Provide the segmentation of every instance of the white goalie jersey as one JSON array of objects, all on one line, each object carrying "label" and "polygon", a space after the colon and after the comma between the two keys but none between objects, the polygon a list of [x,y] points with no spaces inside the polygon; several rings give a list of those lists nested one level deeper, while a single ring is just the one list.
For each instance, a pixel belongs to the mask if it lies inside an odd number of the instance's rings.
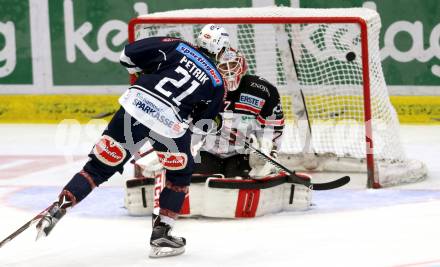
[{"label": "white goalie jersey", "polygon": [[[271,142],[271,150],[276,151],[279,146],[284,126],[284,118],[279,94],[276,88],[266,80],[258,76],[252,75],[244,75],[237,89],[233,91],[229,91],[225,100],[225,107],[222,113],[223,123],[222,133],[215,135],[208,135],[202,149],[203,150],[222,158],[226,158],[238,154],[243,154],[243,144],[236,141],[235,136],[230,133],[232,131],[240,136],[248,138],[254,136],[259,140],[265,139]],[[229,135],[229,139],[224,137]]]}]

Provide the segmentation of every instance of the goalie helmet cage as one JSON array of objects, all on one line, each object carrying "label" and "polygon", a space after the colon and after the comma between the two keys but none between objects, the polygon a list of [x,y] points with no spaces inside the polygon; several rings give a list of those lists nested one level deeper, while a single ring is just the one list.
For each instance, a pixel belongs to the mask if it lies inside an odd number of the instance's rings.
[{"label": "goalie helmet cage", "polygon": [[[261,8],[225,8],[180,10],[148,14],[132,19],[129,24],[129,42],[153,36],[179,37],[194,44],[195,39],[203,25],[213,23],[223,25],[230,34],[232,46],[239,49],[246,57],[249,68],[249,73],[259,75],[268,80],[280,90],[283,110],[286,118],[286,125],[280,150],[280,161],[291,168],[330,172],[336,171],[349,172],[367,172],[367,187],[376,188],[421,180],[426,177],[426,167],[422,162],[406,158],[400,139],[398,118],[389,98],[380,62],[379,47],[380,18],[376,11],[363,8],[329,9],[304,9],[285,7],[265,7]],[[304,128],[303,119],[308,119]]]}]

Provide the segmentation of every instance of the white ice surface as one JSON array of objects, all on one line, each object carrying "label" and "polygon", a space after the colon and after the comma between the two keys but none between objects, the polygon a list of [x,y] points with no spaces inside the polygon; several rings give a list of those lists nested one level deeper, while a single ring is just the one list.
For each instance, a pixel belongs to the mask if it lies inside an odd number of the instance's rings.
[{"label": "white ice surface", "polygon": [[[148,259],[148,242],[151,229],[150,217],[129,217],[123,207],[123,176],[117,175],[73,209],[57,226],[48,238],[34,243],[36,232],[32,227],[0,249],[0,266],[70,266],[74,267],[103,266],[186,266],[190,267],[225,266],[354,266],[440,266],[440,169],[438,162],[440,151],[440,126],[402,126],[402,138],[409,157],[424,161],[430,170],[428,179],[420,183],[379,190],[365,190],[365,175],[356,175],[350,185],[342,189],[314,193],[314,208],[307,212],[285,212],[252,219],[226,220],[199,218],[182,219],[177,222],[174,233],[185,236],[188,241],[186,253],[176,258]],[[19,125],[0,125],[0,239],[4,238],[57,198],[60,189],[82,165],[86,160],[85,156],[105,125],[94,124],[89,126]],[[124,176],[133,175],[130,166]]]}]

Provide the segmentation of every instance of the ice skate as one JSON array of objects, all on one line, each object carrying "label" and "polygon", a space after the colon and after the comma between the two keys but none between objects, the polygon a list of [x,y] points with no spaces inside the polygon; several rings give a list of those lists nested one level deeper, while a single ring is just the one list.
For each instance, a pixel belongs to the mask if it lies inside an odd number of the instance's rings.
[{"label": "ice skate", "polygon": [[58,222],[66,213],[67,208],[71,207],[75,202],[74,198],[68,191],[63,191],[60,196],[58,201],[53,203],[43,214],[42,212],[42,217],[39,221],[36,226],[38,232],[37,235],[36,240],[40,239],[41,237],[45,237],[49,235],[52,230]]},{"label": "ice skate", "polygon": [[184,253],[185,249],[186,242],[185,238],[172,236],[170,234],[172,227],[160,221],[160,217],[156,217],[158,218],[154,221],[153,228],[150,243],[151,248],[149,256],[151,258],[158,258],[178,255]]},{"label": "ice skate", "polygon": [[56,201],[43,215],[42,219],[40,220],[36,226],[38,232],[37,235],[36,240],[40,239],[41,237],[45,237],[50,234],[50,233],[55,226],[62,217],[66,214],[66,210],[64,208],[60,208],[60,204]]}]

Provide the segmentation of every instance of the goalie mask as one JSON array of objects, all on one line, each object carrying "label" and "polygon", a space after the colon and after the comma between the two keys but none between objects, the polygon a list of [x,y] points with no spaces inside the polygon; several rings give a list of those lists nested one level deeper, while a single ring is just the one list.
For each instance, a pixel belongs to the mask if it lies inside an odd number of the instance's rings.
[{"label": "goalie mask", "polygon": [[230,44],[229,35],[225,28],[214,24],[209,24],[204,26],[197,37],[197,45],[208,53],[216,60],[221,56],[222,52],[229,49]]},{"label": "goalie mask", "polygon": [[229,49],[221,56],[217,65],[217,68],[222,76],[224,83],[225,89],[228,91],[235,91],[239,87],[241,79],[246,73],[248,69],[244,56],[240,53],[232,49]]}]

